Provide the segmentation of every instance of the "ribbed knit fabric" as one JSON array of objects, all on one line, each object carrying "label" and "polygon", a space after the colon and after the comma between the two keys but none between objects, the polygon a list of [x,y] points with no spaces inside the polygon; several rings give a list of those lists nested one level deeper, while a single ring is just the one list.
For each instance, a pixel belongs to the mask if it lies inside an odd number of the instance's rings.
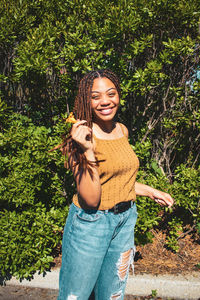
[{"label": "ribbed knit fabric", "polygon": [[[135,184],[136,176],[139,166],[139,161],[136,155],[130,145],[128,141],[126,136],[112,140],[105,140],[94,137],[96,142],[96,148],[95,155],[98,160],[104,160],[99,163],[98,169],[102,190],[101,201],[98,210],[104,210],[112,208],[116,204],[120,202],[133,200],[134,202],[136,198],[135,189]],[[80,206],[78,202],[78,196],[74,194],[73,201],[75,205]]]}]

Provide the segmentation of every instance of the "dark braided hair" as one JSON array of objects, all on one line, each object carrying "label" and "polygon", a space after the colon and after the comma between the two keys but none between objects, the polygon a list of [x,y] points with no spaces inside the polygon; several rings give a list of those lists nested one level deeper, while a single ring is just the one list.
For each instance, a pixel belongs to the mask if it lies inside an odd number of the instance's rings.
[{"label": "dark braided hair", "polygon": [[73,113],[74,112],[76,118],[81,120],[83,119],[87,121],[87,125],[92,128],[92,119],[91,100],[91,92],[94,80],[97,78],[101,78],[105,77],[112,81],[118,91],[119,97],[121,93],[120,89],[120,85],[118,77],[112,71],[108,69],[102,69],[100,70],[92,71],[85,75],[80,82],[78,93],[75,100]]},{"label": "dark braided hair", "polygon": [[[87,121],[87,126],[92,127],[92,119],[91,98],[91,94],[93,83],[96,78],[101,78],[105,77],[112,81],[115,86],[120,97],[121,95],[119,79],[115,73],[108,69],[101,69],[99,70],[91,71],[84,76],[80,82],[78,92],[75,100],[73,112],[76,119],[85,120]],[[56,147],[61,149],[62,153],[65,157],[65,167],[68,167],[67,158],[68,155],[68,160],[70,164],[70,167],[75,168],[73,167],[78,166],[78,171],[84,172],[88,170],[92,177],[92,171],[90,166],[98,164],[98,161],[92,162],[87,160],[80,146],[72,139],[70,133],[67,137],[63,135],[63,143]],[[75,161],[75,164],[71,165],[70,161]]]}]

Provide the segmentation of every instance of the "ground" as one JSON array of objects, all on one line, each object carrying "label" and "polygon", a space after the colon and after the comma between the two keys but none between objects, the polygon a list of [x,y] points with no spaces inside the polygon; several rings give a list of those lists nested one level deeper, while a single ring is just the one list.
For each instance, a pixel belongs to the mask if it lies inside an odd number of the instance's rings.
[{"label": "ground", "polygon": [[[190,274],[196,271],[200,273],[200,241],[199,236],[195,236],[191,234],[188,234],[179,239],[178,242],[180,248],[178,252],[176,253],[166,248],[165,233],[153,231],[154,238],[152,242],[143,246],[137,246],[137,251],[135,257],[135,274],[152,274],[156,275],[161,274],[172,274],[176,275],[180,274],[184,275],[190,273]],[[47,300],[45,299],[56,300],[58,291],[54,290],[35,288],[12,286],[7,286],[5,287],[0,287],[0,300]],[[155,298],[150,295],[145,297],[129,295],[126,295],[124,300],[149,300],[147,299],[166,300],[163,298]],[[61,254],[55,258],[54,268],[60,267],[61,263]],[[134,272],[130,269],[130,273]],[[175,300],[174,298],[169,300]]]},{"label": "ground", "polygon": [[191,273],[195,271],[200,271],[200,240],[198,235],[187,234],[178,240],[179,249],[176,253],[166,248],[165,233],[153,231],[154,238],[152,243],[141,246],[137,246],[137,250],[135,258],[135,274],[139,274],[148,273],[156,275],[159,274],[175,274],[173,275]]},{"label": "ground", "polygon": [[[57,299],[58,291],[56,290],[45,289],[37,288],[22,287],[16,286],[8,286],[4,287],[0,287],[0,300],[51,300],[55,300]],[[150,295],[146,297],[129,295],[125,295],[124,300],[169,300],[169,299],[159,298],[154,298]],[[171,299],[171,297],[170,300],[177,300],[175,299]]]}]

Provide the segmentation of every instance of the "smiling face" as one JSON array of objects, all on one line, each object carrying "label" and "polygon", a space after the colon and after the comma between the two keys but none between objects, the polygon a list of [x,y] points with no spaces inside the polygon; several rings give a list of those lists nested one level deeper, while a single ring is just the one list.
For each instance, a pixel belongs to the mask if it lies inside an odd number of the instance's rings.
[{"label": "smiling face", "polygon": [[115,115],[118,109],[119,103],[119,95],[115,86],[113,82],[104,76],[103,78],[96,78],[93,83],[92,89],[91,104],[93,114],[93,118],[96,123],[108,122],[112,122]]}]

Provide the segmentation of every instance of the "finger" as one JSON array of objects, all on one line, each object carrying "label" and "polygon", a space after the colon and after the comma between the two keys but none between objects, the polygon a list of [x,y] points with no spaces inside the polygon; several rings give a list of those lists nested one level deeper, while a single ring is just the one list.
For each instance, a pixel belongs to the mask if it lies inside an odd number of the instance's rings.
[{"label": "finger", "polygon": [[172,206],[172,202],[171,204],[168,200],[167,202],[166,199],[162,199],[156,198],[155,201],[162,206],[168,206],[169,208]]},{"label": "finger", "polygon": [[90,128],[89,128],[85,126],[79,126],[79,127],[74,130],[73,129],[72,135],[72,139],[81,144],[83,144],[87,141],[91,141],[91,132]]},{"label": "finger", "polygon": [[80,130],[78,129],[75,134],[74,137],[75,138],[81,142],[85,142],[87,140],[91,140],[91,132],[88,130],[82,130],[80,127]]},{"label": "finger", "polygon": [[74,124],[73,125],[72,127],[75,128],[80,127],[78,126],[83,125],[87,123],[87,121],[85,120],[76,120],[78,121]]},{"label": "finger", "polygon": [[174,204],[174,200],[173,199],[169,194],[167,199],[166,197],[166,202],[169,208],[170,207]]},{"label": "finger", "polygon": [[166,205],[166,202],[163,200],[159,199],[155,199],[155,202],[163,206],[164,205]]},{"label": "finger", "polygon": [[72,138],[80,132],[82,132],[83,136],[85,134],[91,134],[92,130],[92,129],[84,125],[83,121],[81,124],[77,124],[77,123],[72,126],[71,132]]},{"label": "finger", "polygon": [[83,120],[82,121],[78,121],[77,123],[72,126],[71,133],[72,133],[78,130],[79,128],[83,130],[87,129],[87,133],[91,133],[90,134],[92,133],[92,129],[89,127],[85,125],[87,121]]},{"label": "finger", "polygon": [[89,134],[90,136],[92,132],[92,129],[86,126],[82,125],[81,125],[77,127],[72,129],[73,134],[76,135],[81,134],[79,135],[85,136]]},{"label": "finger", "polygon": [[[166,193],[163,193],[163,197],[161,197],[161,199],[165,201],[167,204],[168,205],[172,206],[174,202],[174,201],[170,194]],[[158,197],[159,198],[160,200],[160,197]]]}]

